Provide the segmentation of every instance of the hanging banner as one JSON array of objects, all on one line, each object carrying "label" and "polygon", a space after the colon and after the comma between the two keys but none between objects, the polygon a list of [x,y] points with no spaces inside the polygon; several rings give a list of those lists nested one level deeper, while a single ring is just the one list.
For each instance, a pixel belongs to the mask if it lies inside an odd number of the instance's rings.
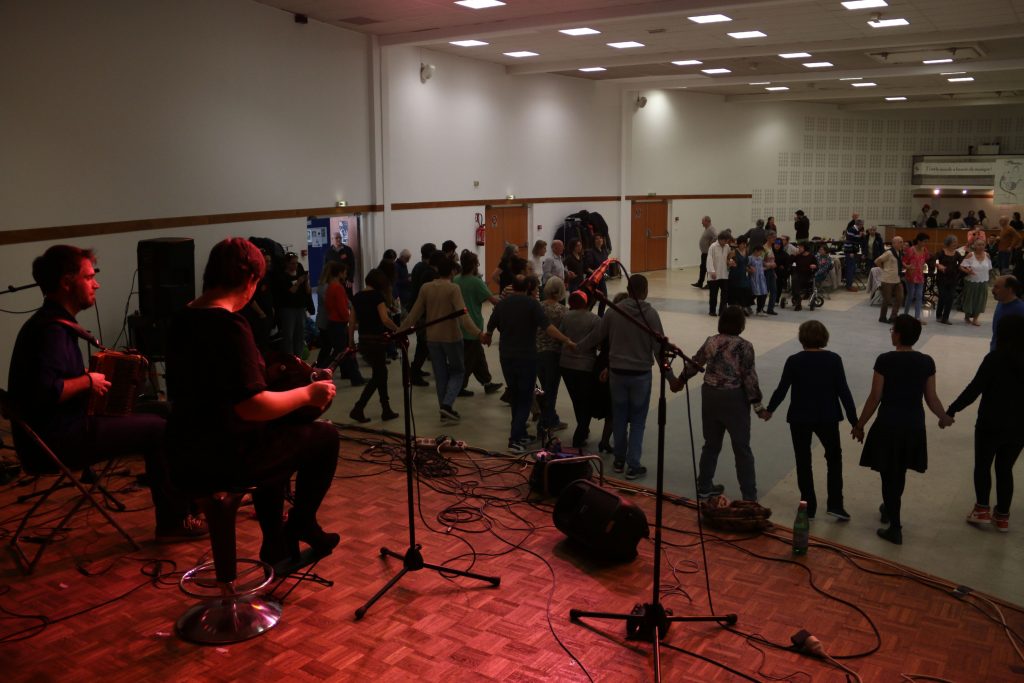
[{"label": "hanging banner", "polygon": [[993,186],[994,196],[993,200],[995,205],[1017,205],[1024,204],[1024,159],[998,159],[994,167],[994,182]]}]

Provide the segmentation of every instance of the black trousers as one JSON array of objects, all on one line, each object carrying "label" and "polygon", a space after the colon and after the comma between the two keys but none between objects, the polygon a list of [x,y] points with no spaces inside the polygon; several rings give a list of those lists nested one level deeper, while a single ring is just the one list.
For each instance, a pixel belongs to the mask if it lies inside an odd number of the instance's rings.
[{"label": "black trousers", "polygon": [[597,378],[593,371],[571,369],[562,367],[561,374],[572,402],[576,424],[572,442],[572,447],[581,447],[589,435],[593,412],[592,403],[597,395],[599,390]]},{"label": "black trousers", "polygon": [[699,276],[696,284],[699,286],[703,286],[706,277],[707,269],[706,271],[707,252],[702,252],[700,258]]},{"label": "black trousers", "polygon": [[810,287],[812,275],[805,274],[795,270],[792,274],[792,284],[791,295],[794,307],[801,305],[802,294]]},{"label": "black trousers", "polygon": [[429,351],[427,341],[426,333],[425,329],[418,329],[416,333],[416,347],[411,365],[411,369],[414,376],[422,373],[423,366],[429,357]]},{"label": "black trousers", "polygon": [[816,435],[824,447],[827,470],[827,509],[840,511],[844,507],[843,496],[842,453],[838,422],[826,422],[822,423],[789,423],[796,464],[798,485],[802,500],[807,501],[809,514],[814,514],[817,508],[817,503],[814,486],[811,449],[812,435]]},{"label": "black trousers", "polygon": [[[722,279],[720,280],[709,280],[709,313],[714,314],[721,315],[728,304],[728,279]],[[721,298],[719,303],[719,295]]]},{"label": "black trousers", "polygon": [[464,361],[465,373],[462,388],[466,389],[471,374],[482,385],[486,385],[492,383],[492,376],[488,366],[483,346],[479,340],[472,340],[464,339]]},{"label": "black trousers", "polygon": [[938,284],[938,301],[935,314],[938,320],[947,320],[951,312],[956,290],[956,282],[940,282]]},{"label": "black trousers", "polygon": [[882,488],[883,503],[890,522],[890,526],[898,528],[902,527],[901,520],[901,498],[905,488],[907,470],[902,468],[895,468],[890,470],[880,472]]},{"label": "black trousers", "polygon": [[977,504],[988,506],[992,482],[991,470],[995,464],[997,501],[996,512],[1008,515],[1013,493],[1013,467],[1024,447],[1024,443],[1019,435],[1013,439],[1002,438],[997,435],[993,436],[980,429],[975,429],[975,454],[974,481]]},{"label": "black trousers", "polygon": [[371,377],[363,389],[357,403],[357,407],[364,407],[370,400],[375,392],[378,393],[382,405],[390,407],[388,385],[388,373],[386,356],[387,352],[387,346],[383,341],[377,342],[371,340],[366,337],[362,337],[359,344],[360,353],[371,369]]}]

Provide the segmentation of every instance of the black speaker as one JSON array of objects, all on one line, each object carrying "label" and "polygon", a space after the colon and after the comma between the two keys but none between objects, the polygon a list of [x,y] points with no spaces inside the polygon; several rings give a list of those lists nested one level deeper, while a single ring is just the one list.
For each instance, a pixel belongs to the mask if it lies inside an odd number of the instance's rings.
[{"label": "black speaker", "polygon": [[641,539],[649,537],[649,530],[646,516],[642,510],[631,502],[587,480],[578,480],[569,484],[560,494],[553,513],[554,525],[571,540],[590,551],[596,557],[614,561],[633,560],[637,554],[636,547]]},{"label": "black speaker", "polygon": [[139,241],[137,247],[139,313],[145,318],[168,319],[195,297],[195,272],[194,241],[190,238],[158,238]]}]

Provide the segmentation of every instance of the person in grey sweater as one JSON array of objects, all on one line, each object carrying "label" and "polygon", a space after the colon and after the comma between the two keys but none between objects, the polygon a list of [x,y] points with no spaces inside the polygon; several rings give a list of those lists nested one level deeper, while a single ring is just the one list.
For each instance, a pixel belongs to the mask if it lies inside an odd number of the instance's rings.
[{"label": "person in grey sweater", "polygon": [[707,272],[706,265],[709,248],[717,239],[717,231],[713,226],[709,216],[702,217],[702,224],[704,230],[699,239],[700,261],[700,267],[698,281],[691,285],[698,288],[705,288],[705,280]]},{"label": "person in grey sweater", "polygon": [[[598,379],[594,371],[596,356],[595,350],[579,351],[564,346],[561,351],[560,361],[561,375],[571,399],[576,420],[576,427],[572,440],[572,447],[582,448],[587,441],[594,412],[593,408],[599,392]],[[561,332],[574,341],[580,341],[599,326],[601,319],[588,309],[588,296],[583,290],[577,290],[569,296],[569,310],[562,319],[559,326]]]},{"label": "person in grey sweater", "polygon": [[649,407],[652,383],[652,366],[657,361],[660,350],[657,340],[624,316],[628,316],[647,325],[659,334],[664,334],[659,314],[645,301],[648,293],[648,281],[643,275],[635,274],[629,277],[627,288],[630,297],[619,303],[620,312],[606,313],[598,327],[578,343],[578,351],[587,351],[605,343],[609,345],[609,378],[611,386],[614,430],[614,471],[621,472],[626,468],[626,479],[636,479],[644,476],[648,470],[640,464],[646,420]]}]

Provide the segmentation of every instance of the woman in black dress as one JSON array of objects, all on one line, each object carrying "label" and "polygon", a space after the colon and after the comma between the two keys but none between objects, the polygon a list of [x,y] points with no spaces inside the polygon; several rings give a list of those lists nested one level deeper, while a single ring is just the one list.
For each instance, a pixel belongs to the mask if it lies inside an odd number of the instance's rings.
[{"label": "woman in black dress", "polygon": [[[1012,470],[1024,446],[1024,433],[1019,422],[1019,401],[1024,389],[1024,360],[1019,353],[1024,347],[1024,317],[1008,316],[1001,319],[996,330],[995,350],[986,355],[972,381],[949,407],[948,413],[951,417],[971,404],[981,395],[975,430],[975,449],[974,482],[976,493],[976,504],[967,518],[968,524],[994,524],[999,532],[1008,532],[1009,510],[1014,488]],[[989,507],[993,463],[996,475],[997,504],[994,511]]]},{"label": "woman in black dress", "polygon": [[[387,349],[388,345],[385,335],[388,331],[395,331],[399,328],[391,318],[386,293],[390,285],[386,275],[381,269],[373,269],[365,277],[365,288],[353,297],[354,318],[351,335],[359,329],[359,352],[371,367],[372,375],[348,416],[357,422],[364,423],[371,421],[365,416],[364,409],[375,392],[379,394],[382,410],[382,420],[391,420],[398,417],[398,413],[391,409],[388,391]],[[348,345],[353,346],[351,337]]]},{"label": "woman in black dress", "polygon": [[[859,464],[880,472],[882,488],[881,522],[890,526],[876,530],[880,537],[898,545],[902,544],[901,497],[905,487],[907,469],[924,473],[927,468],[927,444],[922,397],[938,420],[941,429],[954,422],[945,412],[935,390],[935,364],[930,356],[914,351],[912,347],[920,337],[921,323],[912,316],[904,314],[896,317],[891,328],[891,338],[895,351],[881,354],[875,361],[871,391],[852,433],[855,439],[865,444]],[[879,413],[865,439],[864,428],[877,408]]]}]

